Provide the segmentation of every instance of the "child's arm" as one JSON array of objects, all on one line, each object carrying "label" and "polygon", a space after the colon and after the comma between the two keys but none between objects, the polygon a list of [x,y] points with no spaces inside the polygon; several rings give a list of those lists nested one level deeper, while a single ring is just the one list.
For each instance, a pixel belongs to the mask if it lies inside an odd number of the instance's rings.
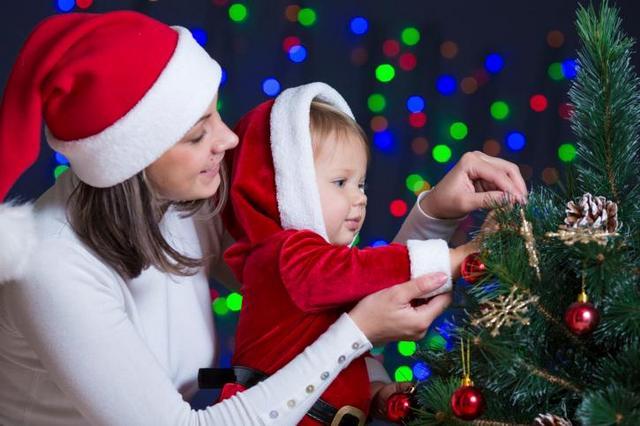
[{"label": "child's arm", "polygon": [[[356,302],[366,296],[377,291],[406,281],[411,278],[433,272],[442,272],[451,277],[451,263],[448,246],[444,240],[409,241],[407,246],[396,244],[373,248],[362,249],[331,245],[320,236],[310,231],[283,231],[279,237],[278,264],[282,280],[294,303],[305,312],[316,312]],[[451,288],[451,280],[441,288]]]}]

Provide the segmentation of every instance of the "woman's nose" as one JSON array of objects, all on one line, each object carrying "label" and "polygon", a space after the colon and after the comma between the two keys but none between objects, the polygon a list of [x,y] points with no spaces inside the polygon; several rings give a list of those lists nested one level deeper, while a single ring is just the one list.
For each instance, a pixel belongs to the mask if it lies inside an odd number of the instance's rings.
[{"label": "woman's nose", "polygon": [[237,135],[223,122],[220,122],[220,124],[214,133],[216,134],[216,138],[215,142],[212,147],[212,152],[217,153],[221,153],[228,150],[235,148],[237,146],[239,139]]}]

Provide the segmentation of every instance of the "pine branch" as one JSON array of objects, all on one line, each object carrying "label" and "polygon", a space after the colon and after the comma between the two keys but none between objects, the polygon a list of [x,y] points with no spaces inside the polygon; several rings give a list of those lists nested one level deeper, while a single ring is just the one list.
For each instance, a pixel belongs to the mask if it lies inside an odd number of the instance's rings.
[{"label": "pine branch", "polygon": [[638,128],[640,121],[639,81],[631,64],[631,52],[634,42],[621,31],[621,21],[617,9],[610,6],[605,0],[597,14],[591,5],[588,9],[580,6],[577,13],[577,29],[582,43],[578,55],[579,71],[569,91],[569,96],[574,107],[571,120],[572,128],[578,139],[578,159],[575,164],[582,191],[604,195],[618,202],[622,211],[638,190],[637,172]]},{"label": "pine branch", "polygon": [[552,384],[557,385],[570,391],[578,394],[584,391],[579,387],[567,379],[554,375],[547,371],[541,368],[521,362],[522,365],[532,374],[543,379]]}]

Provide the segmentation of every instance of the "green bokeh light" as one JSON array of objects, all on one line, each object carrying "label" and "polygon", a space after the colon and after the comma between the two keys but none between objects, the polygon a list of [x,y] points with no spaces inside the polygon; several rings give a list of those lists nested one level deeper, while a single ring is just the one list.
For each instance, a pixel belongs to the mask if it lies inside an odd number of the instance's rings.
[{"label": "green bokeh light", "polygon": [[576,147],[570,143],[566,143],[561,145],[558,149],[558,156],[560,160],[566,163],[572,162],[576,156]]},{"label": "green bokeh light", "polygon": [[386,83],[392,81],[395,76],[395,70],[393,66],[389,64],[381,64],[376,68],[375,73],[377,79],[381,82]]},{"label": "green bokeh light", "polygon": [[394,376],[395,381],[398,382],[412,381],[413,379],[413,373],[412,369],[408,366],[404,365],[398,367],[395,371]]},{"label": "green bokeh light", "polygon": [[452,153],[451,149],[448,146],[440,144],[442,145],[437,145],[433,148],[432,153],[434,160],[440,163],[446,163],[451,159]]},{"label": "green bokeh light", "polygon": [[427,348],[431,350],[444,350],[446,346],[446,341],[443,336],[436,332],[429,332],[426,338],[425,343]]},{"label": "green bokeh light", "polygon": [[300,24],[307,27],[311,26],[315,23],[317,18],[316,13],[313,9],[309,8],[302,8],[298,13],[298,20]]},{"label": "green bokeh light", "polygon": [[241,22],[245,21],[248,15],[248,11],[246,6],[241,3],[235,3],[230,6],[228,11],[230,19],[235,22]]},{"label": "green bokeh light", "polygon": [[240,311],[242,304],[242,297],[243,296],[238,293],[235,292],[228,294],[226,302],[228,309],[235,312]]},{"label": "green bokeh light", "polygon": [[378,113],[384,110],[386,106],[386,99],[382,94],[374,93],[368,97],[368,107],[373,113]]},{"label": "green bokeh light", "polygon": [[66,172],[69,168],[69,166],[65,165],[58,165],[54,170],[53,174],[54,174],[55,179],[56,179],[61,175]]},{"label": "green bokeh light", "polygon": [[466,124],[462,122],[454,122],[450,127],[449,131],[452,138],[456,140],[462,140],[467,136],[468,132],[468,128]]},{"label": "green bokeh light", "polygon": [[398,351],[401,355],[406,356],[411,356],[416,352],[417,346],[415,342],[411,341],[402,341],[398,342]]},{"label": "green bokeh light", "polygon": [[221,316],[226,315],[229,311],[226,301],[226,297],[217,297],[213,302],[212,307],[215,314]]},{"label": "green bokeh light", "polygon": [[409,191],[414,192],[418,191],[422,189],[424,184],[424,180],[420,175],[416,174],[410,174],[406,179],[406,185]]},{"label": "green bokeh light", "polygon": [[401,39],[403,43],[409,46],[416,45],[420,40],[421,36],[419,30],[414,27],[408,27],[402,30]]},{"label": "green bokeh light", "polygon": [[555,81],[559,81],[563,79],[564,78],[564,74],[562,68],[562,64],[558,62],[556,62],[549,65],[548,69],[548,73],[549,77]]},{"label": "green bokeh light", "polygon": [[509,106],[506,102],[502,101],[496,101],[491,104],[490,112],[493,118],[497,120],[504,120],[509,116],[510,110]]}]

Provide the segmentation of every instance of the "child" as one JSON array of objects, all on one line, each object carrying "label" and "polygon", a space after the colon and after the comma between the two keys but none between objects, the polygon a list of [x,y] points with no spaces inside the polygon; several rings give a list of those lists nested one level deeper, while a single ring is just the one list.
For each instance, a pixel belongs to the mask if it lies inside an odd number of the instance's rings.
[{"label": "child", "polygon": [[[301,351],[352,305],[366,295],[426,273],[440,271],[451,277],[451,267],[447,243],[443,240],[409,241],[407,246],[396,244],[375,248],[359,249],[352,246],[365,218],[367,199],[364,188],[368,157],[365,134],[353,119],[348,105],[336,91],[320,82],[284,91],[276,100],[263,103],[243,117],[236,130],[241,140],[233,156],[230,201],[224,214],[228,228],[237,241],[224,255],[242,285],[243,305],[237,330],[233,365],[243,367],[236,372],[241,385],[247,386],[272,373]],[[369,411],[371,397],[366,359],[358,358],[339,375],[300,424],[330,424],[336,414],[347,412],[362,423]],[[223,399],[243,387],[229,384],[223,390]],[[328,376],[324,375],[308,385],[309,393]],[[437,293],[451,290],[451,278]],[[286,403],[291,407],[304,402],[291,400]]]}]

